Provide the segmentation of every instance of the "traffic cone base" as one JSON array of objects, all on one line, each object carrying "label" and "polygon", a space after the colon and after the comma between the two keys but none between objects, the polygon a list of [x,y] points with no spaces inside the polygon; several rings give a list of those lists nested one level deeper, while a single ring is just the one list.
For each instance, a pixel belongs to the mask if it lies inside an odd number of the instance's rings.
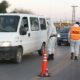
[{"label": "traffic cone base", "polygon": [[41,77],[51,77],[50,74],[51,73],[47,73],[43,75],[42,74],[41,72],[38,76]]},{"label": "traffic cone base", "polygon": [[50,74],[48,72],[48,65],[47,56],[47,52],[45,48],[44,47],[43,54],[43,59],[42,66],[42,70],[40,74],[37,76],[42,77],[50,77]]}]

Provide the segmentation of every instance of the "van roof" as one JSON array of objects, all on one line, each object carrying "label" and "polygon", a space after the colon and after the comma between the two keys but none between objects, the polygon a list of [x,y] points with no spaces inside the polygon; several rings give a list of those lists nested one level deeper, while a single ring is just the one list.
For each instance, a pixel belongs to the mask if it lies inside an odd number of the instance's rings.
[{"label": "van roof", "polygon": [[14,16],[12,15],[21,16],[28,16],[39,17],[46,17],[41,15],[30,14],[18,13],[0,13],[0,15],[6,15],[6,16],[10,15]]}]

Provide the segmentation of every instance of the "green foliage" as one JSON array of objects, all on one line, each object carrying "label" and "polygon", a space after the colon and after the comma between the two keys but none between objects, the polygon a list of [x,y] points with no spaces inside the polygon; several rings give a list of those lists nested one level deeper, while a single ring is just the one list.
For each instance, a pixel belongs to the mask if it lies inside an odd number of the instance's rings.
[{"label": "green foliage", "polygon": [[2,1],[0,4],[0,13],[6,13],[7,11],[6,10],[9,6],[8,2],[6,1]]},{"label": "green foliage", "polygon": [[[7,1],[2,1],[0,4],[0,13],[7,13],[6,9],[10,6],[9,5]],[[34,14],[34,13],[28,10],[19,9],[15,9],[10,13],[21,13],[30,14]]]}]

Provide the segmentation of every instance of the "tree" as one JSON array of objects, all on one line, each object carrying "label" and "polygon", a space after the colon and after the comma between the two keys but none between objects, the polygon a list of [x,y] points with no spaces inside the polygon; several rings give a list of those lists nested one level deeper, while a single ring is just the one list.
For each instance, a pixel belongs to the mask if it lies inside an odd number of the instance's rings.
[{"label": "tree", "polygon": [[6,10],[9,6],[8,2],[6,1],[2,1],[0,4],[0,13],[6,13],[7,11]]}]

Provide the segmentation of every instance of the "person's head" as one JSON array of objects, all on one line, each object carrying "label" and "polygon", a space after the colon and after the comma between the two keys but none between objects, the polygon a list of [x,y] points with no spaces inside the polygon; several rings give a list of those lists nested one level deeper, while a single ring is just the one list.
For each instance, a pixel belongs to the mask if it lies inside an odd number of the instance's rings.
[{"label": "person's head", "polygon": [[76,24],[79,25],[80,25],[80,24],[77,20]]}]

